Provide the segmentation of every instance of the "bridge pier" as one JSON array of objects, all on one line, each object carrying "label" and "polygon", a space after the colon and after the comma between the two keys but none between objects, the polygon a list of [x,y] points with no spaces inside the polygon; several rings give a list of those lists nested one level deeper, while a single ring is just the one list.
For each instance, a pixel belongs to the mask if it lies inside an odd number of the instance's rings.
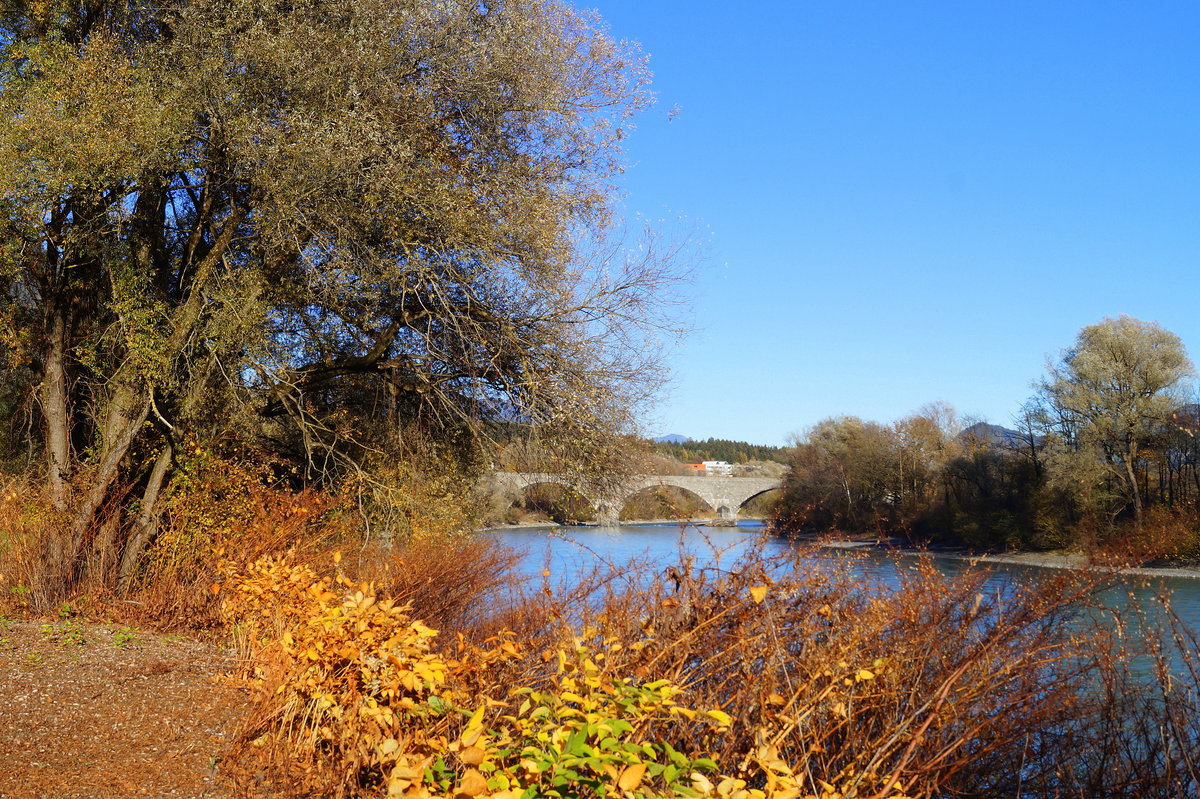
[{"label": "bridge pier", "polygon": [[717,516],[710,521],[710,526],[719,527],[735,527],[737,523],[738,504],[731,501],[725,498],[718,498],[712,503],[717,512]]},{"label": "bridge pier", "polygon": [[619,524],[619,513],[621,508],[620,504],[604,501],[596,503],[596,516],[598,526],[605,528],[616,528]]}]

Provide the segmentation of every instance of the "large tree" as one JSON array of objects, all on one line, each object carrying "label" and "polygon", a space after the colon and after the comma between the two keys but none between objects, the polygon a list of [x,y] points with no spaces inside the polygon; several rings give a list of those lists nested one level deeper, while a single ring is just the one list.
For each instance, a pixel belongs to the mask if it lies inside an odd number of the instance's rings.
[{"label": "large tree", "polygon": [[594,16],[548,0],[287,0],[38,0],[9,0],[0,7],[0,274],[9,379],[23,375],[41,420],[31,428],[65,532],[55,540],[67,577],[78,572],[87,538],[117,486],[136,486],[141,500],[125,523],[123,570],[126,577],[153,533],[155,515],[182,441],[237,432],[295,450],[312,472],[329,470],[384,423],[393,431],[415,420],[468,423],[482,419],[571,426],[583,434],[619,425],[657,371],[646,363],[646,320],[667,276],[657,252],[628,260],[609,238],[613,178],[629,116],[646,104],[644,63],[634,49],[608,39]]},{"label": "large tree", "polygon": [[1146,444],[1158,435],[1181,402],[1179,391],[1185,379],[1194,373],[1180,338],[1157,324],[1122,315],[1082,328],[1073,347],[1065,351],[1058,362],[1050,365],[1038,388],[1045,402],[1043,421],[1071,456],[1062,460],[1074,471],[1082,464],[1103,465],[1121,488],[1125,501],[1133,507],[1136,520],[1141,523],[1145,503],[1136,472]]}]

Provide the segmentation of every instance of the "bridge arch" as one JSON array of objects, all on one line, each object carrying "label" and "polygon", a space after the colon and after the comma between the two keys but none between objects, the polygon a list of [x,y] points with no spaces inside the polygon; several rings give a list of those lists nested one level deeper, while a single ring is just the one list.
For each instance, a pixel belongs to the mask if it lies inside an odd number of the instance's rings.
[{"label": "bridge arch", "polygon": [[[620,498],[617,510],[618,518],[624,513],[628,506],[636,500],[651,494],[656,495],[660,501],[656,503],[656,507],[661,508],[661,513],[656,513],[652,518],[700,518],[717,513],[716,509],[701,495],[686,487],[672,485],[668,483],[654,483],[637,486]],[[672,490],[683,496],[684,501],[678,501],[672,495]]]},{"label": "bridge arch", "polygon": [[[577,523],[598,520],[603,511],[595,502],[581,491],[571,481],[563,479],[547,479],[532,481],[518,487],[506,497],[507,508],[511,509],[517,506],[524,506],[526,510],[534,510],[544,514],[557,523]],[[544,494],[542,489],[558,489],[556,496],[554,491]]]},{"label": "bridge arch", "polygon": [[782,491],[782,484],[766,488],[743,499],[740,503],[738,507],[739,512],[749,503],[753,500],[773,491]]}]

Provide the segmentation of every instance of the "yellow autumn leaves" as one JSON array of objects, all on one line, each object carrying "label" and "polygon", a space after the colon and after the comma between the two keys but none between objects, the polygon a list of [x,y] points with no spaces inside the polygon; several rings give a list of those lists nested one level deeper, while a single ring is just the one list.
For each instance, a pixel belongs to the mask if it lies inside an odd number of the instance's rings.
[{"label": "yellow autumn leaves", "polygon": [[[501,699],[464,690],[462,676],[484,665],[519,659],[523,653],[511,634],[498,635],[471,660],[447,660],[431,648],[437,632],[408,616],[408,607],[380,597],[375,585],[320,577],[310,567],[264,558],[245,567],[226,562],[225,615],[240,632],[257,664],[254,673],[267,709],[258,742],[283,746],[299,767],[340,772],[343,788],[353,795],[382,795],[412,799],[531,799],[535,797],[606,796],[636,799],[691,796],[730,799],[838,799],[841,795],[827,782],[816,792],[800,781],[772,744],[764,743],[730,774],[714,758],[690,756],[672,745],[670,737],[683,735],[690,744],[727,733],[738,721],[722,709],[699,709],[679,703],[686,692],[670,680],[639,680],[607,666],[608,654],[622,649],[619,641],[577,639],[544,657],[555,669],[534,686],[517,686]],[[840,664],[830,686],[875,680],[876,671]],[[765,600],[767,586],[750,589],[753,602]]]}]

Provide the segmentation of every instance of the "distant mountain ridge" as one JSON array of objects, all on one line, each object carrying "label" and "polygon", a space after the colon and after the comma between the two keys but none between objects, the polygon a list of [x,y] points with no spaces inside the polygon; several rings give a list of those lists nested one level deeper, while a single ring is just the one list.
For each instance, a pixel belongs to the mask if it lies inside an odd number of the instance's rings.
[{"label": "distant mountain ridge", "polygon": [[661,436],[652,439],[652,442],[659,443],[684,444],[693,440],[689,437],[680,434],[672,433]]},{"label": "distant mountain ridge", "polygon": [[1002,426],[984,422],[979,422],[966,428],[958,435],[961,440],[972,440],[989,444],[993,446],[1011,449],[1022,447],[1028,443],[1028,439],[1020,432]]}]

